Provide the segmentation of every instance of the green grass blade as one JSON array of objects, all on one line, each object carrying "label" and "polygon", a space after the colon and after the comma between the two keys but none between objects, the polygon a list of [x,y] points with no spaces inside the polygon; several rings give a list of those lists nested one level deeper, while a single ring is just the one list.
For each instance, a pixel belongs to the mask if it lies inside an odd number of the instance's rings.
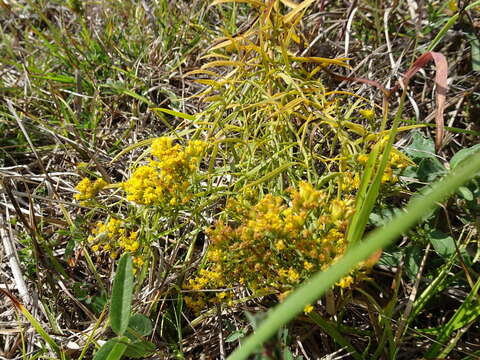
[{"label": "green grass blade", "polygon": [[133,265],[131,255],[126,252],[120,259],[119,263],[113,284],[110,314],[110,318],[112,330],[118,335],[123,335],[128,327],[133,290]]},{"label": "green grass blade", "polygon": [[45,341],[56,354],[62,359],[67,358],[62,352],[58,345],[50,335],[46,332],[42,326],[36,319],[15,297],[5,290],[0,288],[0,293],[2,293],[9,298],[17,309],[20,310],[37,332]]},{"label": "green grass blade", "polygon": [[350,355],[355,359],[361,360],[362,358],[361,354],[357,352],[357,351],[347,339],[341,335],[337,328],[324,319],[316,313],[312,313],[307,315],[322,329],[330,336],[341,346],[347,349]]},{"label": "green grass blade", "polygon": [[365,260],[380,248],[384,248],[391,243],[407,230],[420,221],[426,212],[436,207],[438,202],[443,201],[459,187],[473,177],[476,172],[480,170],[480,157],[472,157],[464,166],[451,173],[432,187],[432,191],[426,195],[413,199],[404,213],[396,217],[384,227],[376,229],[366,237],[365,241],[355,243],[338,262],[323,272],[318,272],[305,282],[286,299],[283,303],[272,309],[269,315],[254,334],[250,335],[242,345],[232,353],[229,359],[234,360],[245,359],[274,334],[282,326],[294,319],[296,315],[302,312],[305,306],[314,302],[355,266],[360,262]]},{"label": "green grass blade", "polygon": [[193,121],[197,120],[197,116],[191,115],[181,112],[165,108],[151,108],[152,111],[158,111],[174,116],[181,118],[186,120]]},{"label": "green grass blade", "polygon": [[[459,13],[454,14],[447,22],[438,33],[428,48],[427,51],[433,51],[451,27],[453,27],[460,15],[460,11]],[[475,1],[477,2],[472,3],[465,7],[465,9],[461,11],[467,11],[475,7],[480,5],[480,1]]]},{"label": "green grass blade", "polygon": [[[450,320],[443,326],[441,331],[436,340],[425,357],[428,358],[434,358],[438,357],[443,358],[448,354],[439,354],[443,345],[450,340],[450,337],[454,331],[466,326],[480,316],[480,308],[478,305],[477,294],[480,288],[480,278],[479,278],[461,306],[456,311]],[[458,342],[459,338],[456,339]]]},{"label": "green grass blade", "polygon": [[41,325],[29,311],[22,305],[20,305],[20,309],[22,313],[27,319],[41,337],[48,343],[51,348],[56,354],[62,358],[64,358],[64,357],[60,348],[56,343],[48,334],[43,328]]},{"label": "green grass blade", "polygon": [[[365,182],[370,181],[371,174],[375,159],[370,156],[367,166],[366,172],[359,191],[359,202],[357,202],[356,211],[348,230],[347,238],[348,244],[354,244],[362,238],[370,215],[373,209],[380,191],[381,181],[390,156],[394,141],[401,118],[406,95],[406,91],[404,91],[400,99],[399,109],[396,113],[392,127],[390,131],[388,141],[385,145],[382,156],[372,182],[368,188]],[[375,158],[379,150],[380,143],[377,143],[372,153]]]}]

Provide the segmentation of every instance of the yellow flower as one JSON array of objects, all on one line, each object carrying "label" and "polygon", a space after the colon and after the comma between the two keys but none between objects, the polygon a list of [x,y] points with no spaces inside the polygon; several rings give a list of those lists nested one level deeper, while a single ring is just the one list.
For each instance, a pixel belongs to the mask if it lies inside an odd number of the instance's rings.
[{"label": "yellow flower", "polygon": [[152,155],[158,158],[160,158],[167,152],[172,148],[173,140],[172,138],[166,137],[160,137],[162,138],[155,139],[152,143],[151,147],[151,151]]},{"label": "yellow flower", "polygon": [[364,118],[368,120],[372,120],[374,118],[375,114],[375,112],[373,108],[369,108],[371,109],[360,109],[359,112]]},{"label": "yellow flower", "polygon": [[100,191],[108,185],[108,183],[102,179],[98,179],[93,182],[88,178],[84,178],[79,182],[75,188],[80,193],[73,196],[77,200],[87,200],[95,197],[98,193]]},{"label": "yellow flower", "polygon": [[283,240],[278,240],[275,244],[275,248],[279,251],[281,251],[285,249],[285,245]]},{"label": "yellow flower", "polygon": [[288,280],[293,283],[299,282],[300,276],[296,270],[291,267],[290,267],[288,271]]},{"label": "yellow flower", "polygon": [[361,163],[362,164],[366,164],[369,158],[369,155],[365,154],[361,154],[357,156],[357,161]]},{"label": "yellow flower", "polygon": [[343,288],[349,288],[350,286],[354,281],[353,277],[349,275],[341,279],[337,284],[339,286]]},{"label": "yellow flower", "polygon": [[314,308],[311,304],[304,307],[304,313],[307,314],[313,311],[314,309]]},{"label": "yellow flower", "polygon": [[304,265],[305,270],[310,271],[314,266],[313,264],[307,261],[304,261],[303,265]]},{"label": "yellow flower", "polygon": [[133,258],[133,263],[134,263],[136,267],[140,268],[144,263],[144,261],[141,256],[136,256],[134,257]]},{"label": "yellow flower", "polygon": [[186,204],[192,198],[191,189],[191,176],[198,170],[198,162],[202,153],[207,145],[205,142],[197,140],[190,141],[186,148],[182,148],[179,144],[173,145],[173,139],[166,137],[162,137],[152,141],[151,153],[157,160],[151,159],[148,165],[144,165],[137,168],[129,179],[123,184],[123,188],[127,194],[127,199],[142,205],[161,205],[173,207]]}]

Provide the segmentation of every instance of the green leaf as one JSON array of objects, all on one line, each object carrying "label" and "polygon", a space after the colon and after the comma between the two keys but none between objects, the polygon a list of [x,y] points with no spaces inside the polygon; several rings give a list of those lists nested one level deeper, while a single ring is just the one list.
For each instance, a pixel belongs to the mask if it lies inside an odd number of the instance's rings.
[{"label": "green leaf", "polygon": [[414,159],[435,158],[435,147],[434,142],[431,138],[427,138],[423,136],[421,132],[418,131],[413,133],[412,137],[412,141],[411,145],[406,148],[405,151],[407,155]]},{"label": "green leaf", "polygon": [[425,158],[420,161],[419,166],[417,171],[417,175],[419,180],[425,182],[431,182],[444,175],[447,171],[439,160],[434,157],[429,158]]},{"label": "green leaf", "polygon": [[126,337],[119,337],[111,339],[104,344],[96,353],[93,360],[117,360],[121,359],[126,350],[130,340]]},{"label": "green leaf", "polygon": [[294,357],[290,349],[289,348],[285,348],[283,351],[283,357],[281,357],[285,360],[294,360]]},{"label": "green leaf", "polygon": [[480,71],[480,40],[475,33],[470,33],[467,37],[469,40],[471,46],[471,50],[472,70],[475,71]]},{"label": "green leaf", "polygon": [[[451,169],[455,169],[459,167],[469,156],[478,152],[480,153],[480,144],[478,144],[471,147],[464,149],[459,150],[451,159],[450,161],[450,165]],[[480,173],[477,173],[477,176],[480,176]]]},{"label": "green leaf", "polygon": [[[450,319],[441,329],[440,333],[426,355],[425,358],[429,359],[438,357],[442,348],[451,338],[453,332],[466,326],[480,316],[480,306],[478,306],[478,300],[477,295],[480,288],[480,278],[479,278],[462,304],[456,311],[454,315]],[[444,358],[448,354],[442,353],[440,357]],[[458,341],[460,337],[456,337],[455,340]]]},{"label": "green leaf", "polygon": [[474,195],[471,190],[467,187],[465,186],[461,186],[457,191],[458,194],[466,200],[469,201],[473,201],[474,199]]},{"label": "green leaf", "polygon": [[428,238],[436,252],[441,256],[445,258],[448,258],[455,253],[455,246],[453,238],[449,236],[438,230],[433,230],[428,233]]},{"label": "green leaf", "polygon": [[378,263],[380,265],[387,266],[385,267],[392,268],[397,267],[400,263],[402,256],[402,252],[398,251],[392,253],[385,251],[383,251]]},{"label": "green leaf", "polygon": [[405,262],[406,272],[408,276],[411,280],[414,280],[417,276],[422,258],[422,250],[420,246],[411,246],[406,249],[406,257]]},{"label": "green leaf", "polygon": [[242,330],[235,331],[230,334],[225,340],[225,342],[230,343],[228,342],[233,342],[244,337],[246,335],[246,331],[242,329]]},{"label": "green leaf", "polygon": [[353,359],[360,359],[362,358],[359,352],[353,346],[348,339],[343,336],[338,329],[337,324],[324,319],[316,312],[312,312],[307,315],[311,319],[326,333],[334,339],[336,343],[343,347],[347,349]]},{"label": "green leaf", "polygon": [[377,213],[373,213],[373,212],[369,215],[369,219],[370,223],[377,227],[383,226],[384,225],[390,221],[394,216],[399,215],[402,211],[401,209],[397,208],[385,208],[387,209],[382,209]]},{"label": "green leaf", "polygon": [[157,111],[169,114],[170,115],[181,118],[187,120],[191,121],[195,121],[197,118],[196,116],[173,110],[164,108],[151,108],[150,110],[154,111],[155,112]]},{"label": "green leaf", "polygon": [[152,333],[153,327],[151,320],[143,314],[138,314],[138,313],[131,316],[129,320],[128,327],[126,335],[133,341],[137,340],[140,336],[148,336]]},{"label": "green leaf", "polygon": [[143,341],[137,341],[132,343],[128,345],[127,349],[125,351],[124,355],[130,358],[138,358],[142,359],[146,357],[151,355],[156,349],[156,345],[153,343],[149,341],[145,341],[141,340]]},{"label": "green leaf", "polygon": [[131,255],[129,253],[125,253],[120,259],[115,277],[113,283],[111,303],[110,314],[110,319],[112,330],[118,335],[123,335],[127,328],[129,323],[131,305],[133,288],[133,267]]},{"label": "green leaf", "polygon": [[136,93],[135,92],[128,89],[118,88],[118,91],[136,99],[148,105],[148,106],[152,106],[153,104],[150,100],[143,96]]}]

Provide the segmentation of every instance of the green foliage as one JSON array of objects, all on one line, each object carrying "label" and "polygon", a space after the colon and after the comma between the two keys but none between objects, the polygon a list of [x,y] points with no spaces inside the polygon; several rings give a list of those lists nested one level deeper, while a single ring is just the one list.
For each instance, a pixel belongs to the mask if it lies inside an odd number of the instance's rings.
[{"label": "green foliage", "polygon": [[110,319],[112,330],[119,336],[123,335],[129,324],[130,311],[133,291],[133,265],[131,256],[127,253],[120,258],[113,284],[111,302],[110,315]]},{"label": "green foliage", "polygon": [[108,340],[96,353],[93,359],[96,360],[117,360],[121,359],[125,352],[129,344],[129,339],[124,336],[123,337],[119,337]]},{"label": "green foliage", "polygon": [[118,336],[109,340],[103,344],[101,348],[95,353],[94,360],[116,360],[120,359],[124,356],[131,358],[142,358],[151,354],[156,350],[156,345],[143,339],[145,336],[149,336],[152,332],[152,323],[147,317],[141,314],[135,314],[131,315],[131,305],[133,294],[133,264],[131,254],[125,253],[120,259],[117,268],[112,289],[111,301],[109,315],[111,328]]},{"label": "green foliage", "polygon": [[[280,358],[291,359],[309,351],[308,344],[321,340],[327,350],[348,352],[352,358],[393,359],[412,343],[427,349],[429,357],[457,357],[478,320],[476,266],[480,257],[475,230],[480,209],[480,171],[459,187],[460,177],[478,156],[475,76],[465,72],[478,67],[478,43],[472,23],[479,0],[459,9],[457,2],[419,2],[415,17],[410,2],[387,3],[369,0],[339,12],[342,2],[273,0],[97,2],[29,0],[0,6],[0,93],[7,100],[0,105],[2,187],[9,234],[16,237],[21,268],[28,281],[35,280],[42,312],[30,312],[18,306],[36,332],[34,340],[22,323],[21,350],[23,358],[94,359],[216,357],[242,343],[244,351],[255,349],[255,359]],[[410,89],[424,85],[421,100],[415,91],[401,97],[397,115],[391,119],[389,108],[398,106],[396,93],[379,86],[392,77],[390,67],[401,72],[422,48],[440,49],[450,61],[451,82],[449,107],[450,133],[442,137],[443,122],[419,124],[432,108],[426,101],[431,84],[420,78]],[[241,310],[266,309],[285,300],[270,318],[261,312],[243,317]],[[355,81],[383,89],[383,105],[369,87],[354,85]],[[120,256],[109,300],[106,282]],[[433,198],[450,196],[441,209],[433,208]],[[443,306],[453,287],[457,296],[443,313]],[[416,121],[400,117],[405,101],[409,118],[419,110]],[[430,183],[456,184],[442,190]],[[436,126],[436,143],[427,133]],[[78,357],[72,342],[84,347]],[[357,77],[367,73],[379,83]],[[204,343],[205,334],[220,341]],[[436,87],[441,93],[447,85],[437,81]],[[245,338],[252,328],[258,339]],[[334,52],[350,58],[330,58]],[[462,56],[471,47],[471,59]],[[156,353],[161,345],[168,354]],[[149,318],[157,318],[154,329]]]},{"label": "green foliage", "polygon": [[[374,231],[368,235],[364,241],[355,245],[335,264],[325,271],[318,272],[289,296],[284,302],[273,309],[257,331],[252,335],[228,359],[244,359],[275,332],[279,328],[301,312],[303,307],[314,301],[339,279],[344,276],[357,264],[373,254],[375,250],[384,247],[397,238],[400,234],[408,229],[422,218],[423,212],[435,207],[438,201],[442,201],[456,189],[475,175],[480,169],[480,157],[470,156],[469,163],[443,180],[435,184],[431,192],[415,200],[409,205],[404,213],[394,219],[385,226]],[[452,325],[446,327],[441,340],[452,331]],[[459,308],[457,312],[463,321],[464,308]],[[439,346],[435,345],[431,353],[436,354]],[[476,296],[476,288],[471,291],[472,296]],[[458,318],[454,317],[451,322],[455,324]],[[470,308],[467,303],[466,308]]]}]

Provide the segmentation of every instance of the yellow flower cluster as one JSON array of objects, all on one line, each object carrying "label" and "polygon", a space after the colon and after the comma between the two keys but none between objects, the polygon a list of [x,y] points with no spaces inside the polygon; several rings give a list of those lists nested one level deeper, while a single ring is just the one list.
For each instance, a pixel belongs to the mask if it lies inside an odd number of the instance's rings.
[{"label": "yellow flower cluster", "polygon": [[111,218],[104,223],[102,222],[98,222],[92,231],[92,235],[87,238],[93,251],[98,252],[100,251],[109,253],[111,258],[114,259],[118,257],[120,252],[124,252],[124,251],[132,253],[134,265],[138,268],[143,265],[143,260],[140,254],[141,248],[141,243],[138,237],[138,231],[129,231],[125,222],[121,220],[113,218]]},{"label": "yellow flower cluster", "polygon": [[[289,202],[279,196],[267,195],[254,205],[243,199],[231,200],[226,209],[232,220],[228,223],[221,221],[206,232],[211,243],[207,252],[205,266],[185,284],[186,289],[192,290],[194,294],[186,299],[187,304],[198,312],[210,302],[228,302],[234,299],[233,289],[239,286],[243,286],[254,292],[275,294],[280,297],[320,269],[325,269],[346,250],[345,234],[349,219],[353,213],[354,198],[350,196],[340,199],[333,199],[324,191],[317,190],[309,183],[301,182],[298,189],[289,190]],[[225,289],[211,297],[198,291],[207,289]],[[349,287],[349,283],[343,282],[338,285]]]},{"label": "yellow flower cluster", "polygon": [[197,171],[201,157],[207,145],[205,142],[197,140],[190,141],[188,145],[184,148],[179,144],[173,145],[173,139],[166,137],[161,137],[153,141],[151,148],[151,153],[154,158],[151,158],[148,165],[141,166],[136,169],[128,181],[123,183],[123,187],[127,194],[127,199],[142,205],[167,205],[174,206],[187,203],[191,198],[192,195],[190,191],[191,183],[190,178]]},{"label": "yellow flower cluster", "polygon": [[360,109],[359,112],[365,119],[369,120],[373,120],[373,119],[375,116],[375,112],[374,108],[371,108],[367,109]]},{"label": "yellow flower cluster", "polygon": [[[394,184],[399,180],[395,172],[397,173],[408,166],[412,164],[412,161],[405,155],[393,148],[384,172],[382,178],[382,183],[387,183]],[[370,155],[362,154],[357,156],[357,161],[361,164],[366,164]]]},{"label": "yellow flower cluster", "polygon": [[87,200],[94,198],[100,191],[108,185],[106,181],[101,178],[98,179],[93,182],[89,178],[84,178],[76,185],[75,189],[80,192],[74,195],[75,199],[80,201]]}]

